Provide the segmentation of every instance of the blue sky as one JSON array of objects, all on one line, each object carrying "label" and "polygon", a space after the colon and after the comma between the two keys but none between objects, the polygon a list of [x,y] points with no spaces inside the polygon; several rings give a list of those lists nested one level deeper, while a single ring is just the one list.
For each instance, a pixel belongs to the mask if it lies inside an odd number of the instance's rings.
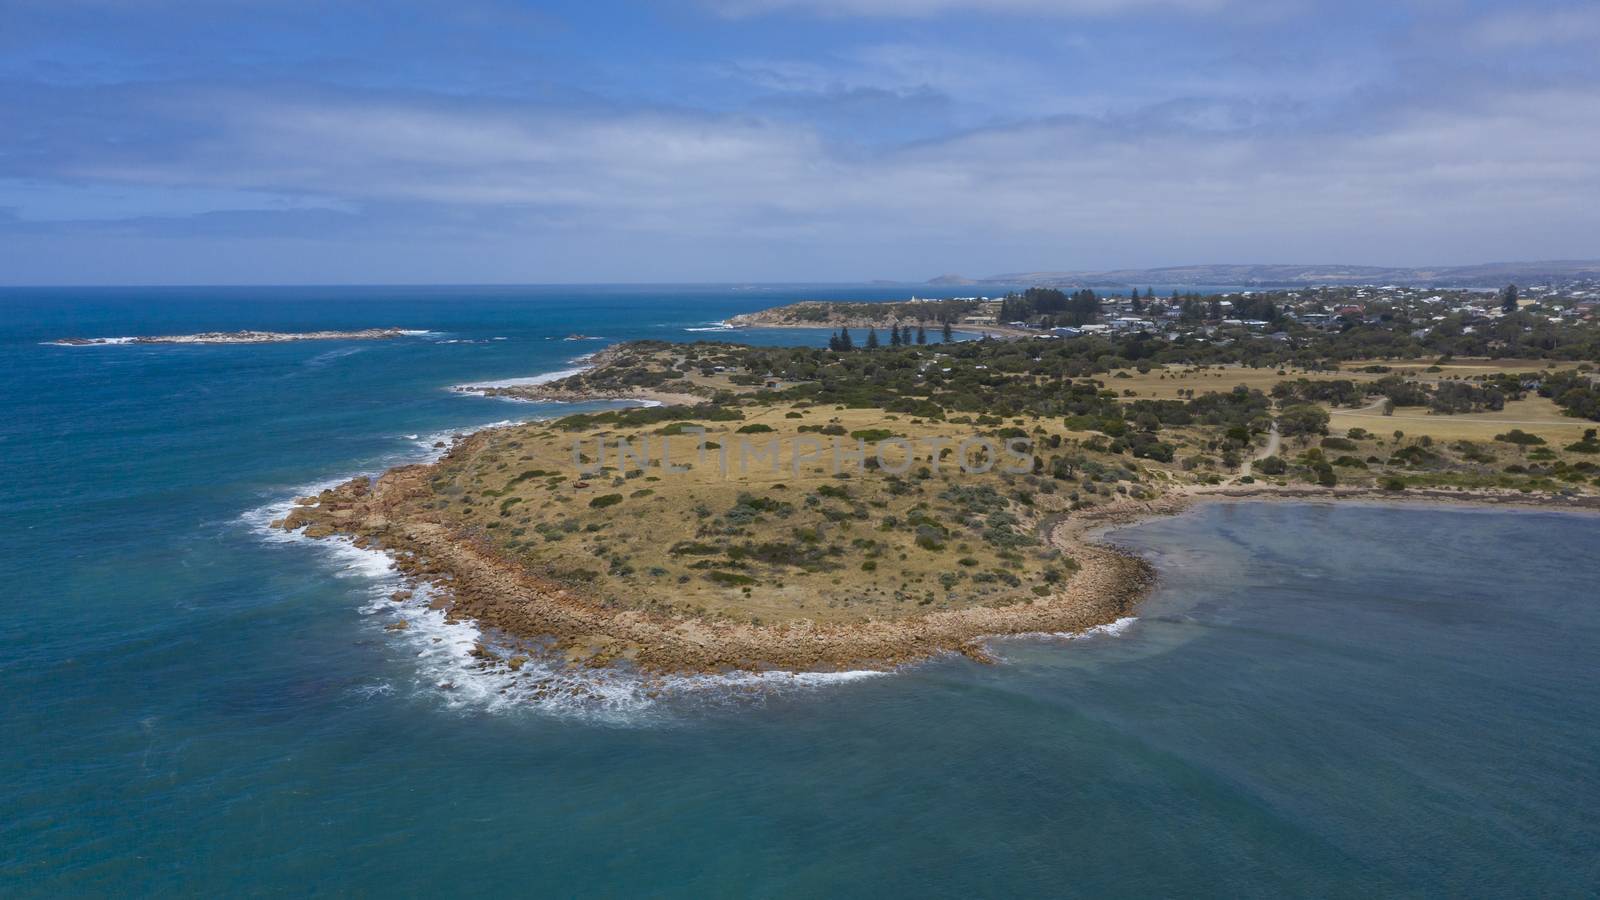
[{"label": "blue sky", "polygon": [[0,0],[0,284],[918,280],[937,275],[1232,262],[1436,264],[1600,257],[1600,3],[1361,0],[680,0],[676,2],[517,2],[513,0]]}]

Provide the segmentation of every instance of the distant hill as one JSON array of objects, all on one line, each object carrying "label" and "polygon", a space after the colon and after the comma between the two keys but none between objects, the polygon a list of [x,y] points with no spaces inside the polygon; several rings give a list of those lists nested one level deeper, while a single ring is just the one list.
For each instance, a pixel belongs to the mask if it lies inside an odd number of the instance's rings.
[{"label": "distant hill", "polygon": [[1561,260],[1528,262],[1500,262],[1461,266],[1409,268],[1322,264],[1316,265],[1260,264],[1242,265],[1217,264],[1097,271],[1044,271],[1009,273],[969,280],[957,275],[942,275],[926,283],[939,286],[1030,285],[1065,287],[1137,287],[1155,285],[1258,285],[1263,287],[1317,285],[1396,284],[1465,287],[1496,287],[1513,282],[1528,284],[1554,279],[1600,278],[1600,260]]}]

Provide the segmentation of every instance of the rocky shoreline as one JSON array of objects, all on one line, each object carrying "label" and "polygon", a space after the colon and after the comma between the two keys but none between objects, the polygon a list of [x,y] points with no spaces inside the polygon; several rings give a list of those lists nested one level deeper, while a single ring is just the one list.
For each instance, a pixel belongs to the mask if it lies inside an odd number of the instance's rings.
[{"label": "rocky shoreline", "polygon": [[624,391],[596,391],[585,388],[565,388],[555,386],[558,382],[545,385],[482,386],[466,385],[455,387],[456,392],[528,402],[580,403],[585,402],[620,402],[633,401],[648,405],[671,405],[704,403],[707,398],[691,394],[659,391],[647,388],[631,388]]},{"label": "rocky shoreline", "polygon": [[[981,661],[991,660],[982,642],[987,637],[1045,632],[1073,633],[1114,622],[1128,614],[1156,581],[1154,570],[1143,559],[1085,537],[1090,532],[1168,511],[1162,499],[1089,510],[1048,524],[1046,538],[1079,563],[1062,590],[1027,604],[940,611],[912,619],[822,625],[806,622],[766,626],[606,608],[493,553],[485,542],[438,522],[393,516],[404,500],[426,493],[433,465],[410,465],[391,470],[374,481],[359,477],[314,497],[301,498],[287,517],[272,524],[314,538],[348,538],[359,547],[386,552],[405,576],[436,587],[437,601],[452,619],[471,619],[484,628],[562,655],[571,665],[606,666],[624,661],[651,674],[779,670],[820,671],[886,669],[955,651]],[[465,452],[483,433],[460,440],[450,452]]]},{"label": "rocky shoreline", "polygon": [[[832,671],[892,668],[954,651],[983,662],[991,661],[983,640],[993,637],[1037,633],[1075,633],[1112,623],[1132,613],[1156,583],[1156,572],[1146,560],[1097,539],[1106,530],[1181,512],[1196,502],[1314,501],[1445,504],[1600,512],[1600,497],[1579,495],[1569,497],[1486,491],[1331,489],[1313,487],[1235,486],[1187,487],[1147,500],[1126,499],[1065,515],[1040,526],[1048,540],[1080,563],[1061,591],[1030,603],[934,612],[915,619],[824,625],[806,622],[767,626],[610,608],[596,604],[493,553],[485,542],[435,521],[390,517],[402,498],[426,492],[433,465],[410,465],[391,470],[374,481],[361,477],[299,502],[293,512],[273,525],[315,538],[346,537],[362,548],[385,551],[408,578],[435,586],[436,602],[453,619],[468,619],[521,645],[560,655],[569,665],[594,667],[625,663],[649,674],[717,673],[738,670]],[[462,450],[484,435],[465,437],[451,452]],[[499,658],[483,647],[485,661]]]},{"label": "rocky shoreline", "polygon": [[391,327],[348,331],[280,332],[245,330],[233,332],[210,332],[182,335],[146,336],[107,338],[63,338],[49,343],[62,346],[85,346],[131,344],[243,344],[282,343],[313,340],[384,340],[419,334],[425,332]]},{"label": "rocky shoreline", "polygon": [[[871,329],[887,330],[892,327],[921,325],[928,330],[930,339],[936,339],[942,326],[940,322],[910,318],[901,319],[857,316],[831,316],[822,320],[799,320],[767,315],[776,311],[767,310],[755,313],[735,315],[724,322],[730,331],[750,328],[773,329],[822,329],[833,330],[847,328],[862,332]],[[953,331],[964,334],[984,334],[995,337],[1029,337],[1041,335],[1043,332],[997,324],[981,325],[952,324]],[[863,334],[857,336],[857,340],[864,338]]]}]

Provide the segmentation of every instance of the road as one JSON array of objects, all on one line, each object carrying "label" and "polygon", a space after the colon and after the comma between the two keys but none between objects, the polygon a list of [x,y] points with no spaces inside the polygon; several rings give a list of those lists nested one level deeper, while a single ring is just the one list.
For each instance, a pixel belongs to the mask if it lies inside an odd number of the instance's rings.
[{"label": "road", "polygon": [[1245,462],[1241,470],[1241,476],[1252,476],[1254,462],[1279,454],[1281,438],[1277,423],[1275,420],[1270,429],[1267,442],[1261,450],[1256,453],[1253,457]]}]

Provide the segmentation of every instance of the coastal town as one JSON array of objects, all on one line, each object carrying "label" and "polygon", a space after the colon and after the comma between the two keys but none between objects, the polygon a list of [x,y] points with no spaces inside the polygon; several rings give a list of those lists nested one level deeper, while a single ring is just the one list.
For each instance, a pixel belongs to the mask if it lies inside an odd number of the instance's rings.
[{"label": "coastal town", "polygon": [[[1593,322],[1600,318],[1600,279],[1582,279],[1495,290],[1426,288],[1394,285],[1242,290],[1208,294],[1175,290],[1164,296],[1149,288],[1100,293],[1086,287],[1069,293],[1055,288],[1032,288],[999,296],[920,298],[872,305],[810,301],[731,319],[732,326],[852,327],[861,330],[913,324],[948,325],[964,332],[1001,337],[1071,338],[1086,335],[1153,335],[1169,341],[1226,342],[1251,334],[1292,344],[1299,339],[1363,326],[1402,330],[1418,341],[1436,333],[1449,336],[1487,334],[1510,313],[1521,313],[1518,324],[1524,334],[1543,326]],[[1499,335],[1485,340],[1484,351],[1506,350],[1511,344]]]}]

